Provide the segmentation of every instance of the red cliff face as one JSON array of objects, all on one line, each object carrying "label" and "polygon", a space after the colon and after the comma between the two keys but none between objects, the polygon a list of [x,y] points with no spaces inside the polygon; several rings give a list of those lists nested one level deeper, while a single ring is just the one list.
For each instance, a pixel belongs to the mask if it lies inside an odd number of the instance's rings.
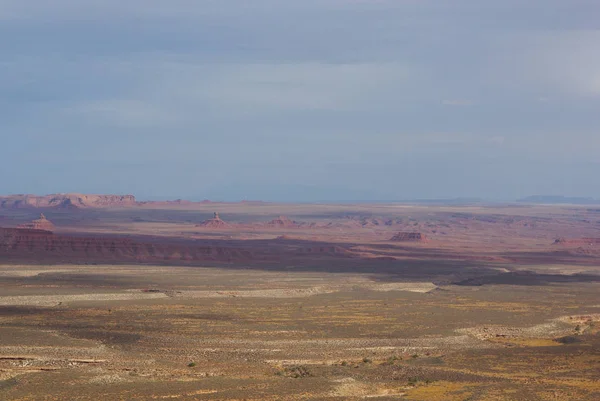
[{"label": "red cliff face", "polygon": [[292,258],[337,257],[355,257],[354,253],[337,245],[315,243],[302,245],[288,244],[285,240],[275,246],[273,242],[256,244],[240,241],[232,243],[207,241],[201,243],[190,241],[164,240],[155,238],[136,240],[124,237],[108,236],[85,236],[58,234],[43,230],[16,228],[0,228],[0,260],[25,263],[164,263],[176,265],[201,263],[207,261],[236,262],[256,262],[275,261]]},{"label": "red cliff face", "polygon": [[11,228],[0,228],[0,258],[7,260],[20,260],[38,262],[63,262],[68,263],[141,262],[148,263],[215,260],[227,261],[232,260],[251,260],[258,257],[254,253],[244,248],[206,245],[200,246],[189,244],[173,243],[141,242],[126,238],[118,237],[87,237],[71,235],[57,235],[49,231],[29,229]]},{"label": "red cliff face", "polygon": [[44,196],[30,195],[12,195],[0,197],[0,208],[61,208],[65,209],[72,208],[93,208],[124,207],[137,205],[134,195],[95,195],[73,194],[53,194]]},{"label": "red cliff face", "polygon": [[429,239],[423,234],[418,232],[399,232],[390,239],[390,241],[403,242],[425,242]]},{"label": "red cliff face", "polygon": [[52,232],[48,231],[32,229],[22,229],[18,228],[14,229],[10,228],[0,228],[0,253],[2,253],[13,250],[30,250],[44,249],[51,240],[53,236]]}]

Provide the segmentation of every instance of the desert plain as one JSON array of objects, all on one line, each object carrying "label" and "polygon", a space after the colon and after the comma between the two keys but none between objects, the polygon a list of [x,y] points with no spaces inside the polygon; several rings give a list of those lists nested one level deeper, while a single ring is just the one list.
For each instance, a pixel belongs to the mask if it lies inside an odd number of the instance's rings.
[{"label": "desert plain", "polygon": [[280,204],[261,202],[138,202],[133,197],[63,194],[46,197],[18,196],[0,198],[0,399],[6,400],[477,400],[600,400],[600,207],[577,205],[498,204]]}]

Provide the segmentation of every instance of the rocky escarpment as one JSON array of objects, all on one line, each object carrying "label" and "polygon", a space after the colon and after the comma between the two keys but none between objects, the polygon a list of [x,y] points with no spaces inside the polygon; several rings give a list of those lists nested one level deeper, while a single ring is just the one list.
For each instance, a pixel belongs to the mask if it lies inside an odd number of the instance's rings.
[{"label": "rocky escarpment", "polygon": [[425,242],[429,239],[423,234],[418,232],[399,232],[391,238],[390,237],[390,241],[401,242]]},{"label": "rocky escarpment", "polygon": [[284,241],[279,247],[271,243],[267,244],[238,241],[233,243],[209,241],[201,242],[151,238],[134,239],[126,237],[108,236],[87,236],[56,234],[45,230],[18,228],[0,228],[0,260],[39,263],[153,263],[190,264],[206,261],[251,262],[275,261],[299,257],[351,257],[355,255],[344,247],[325,244],[286,245]]},{"label": "rocky escarpment", "polygon": [[132,195],[89,195],[69,193],[70,194],[54,194],[41,196],[35,195],[12,195],[0,197],[0,208],[56,208],[60,209],[83,208],[96,208],[119,207],[133,206],[137,205],[136,198]]},{"label": "rocky escarpment", "polygon": [[129,262],[157,263],[166,261],[175,262],[214,260],[230,261],[235,260],[247,260],[260,259],[263,255],[246,248],[209,245],[199,245],[150,241],[137,241],[129,238],[119,237],[60,235],[44,230],[13,228],[0,228],[0,258],[6,260],[18,260],[49,263],[60,262],[76,263]]}]

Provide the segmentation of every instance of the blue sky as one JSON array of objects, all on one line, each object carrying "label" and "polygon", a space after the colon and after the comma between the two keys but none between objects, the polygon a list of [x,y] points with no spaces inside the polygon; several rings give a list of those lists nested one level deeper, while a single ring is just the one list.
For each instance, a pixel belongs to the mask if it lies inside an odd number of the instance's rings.
[{"label": "blue sky", "polygon": [[597,175],[600,171],[600,3],[596,0],[532,0],[526,1],[436,0],[243,0],[0,0],[0,191],[4,193],[132,193],[141,198],[304,200],[393,200],[423,198],[479,197],[490,199],[512,199],[533,194],[557,194],[600,197]]}]

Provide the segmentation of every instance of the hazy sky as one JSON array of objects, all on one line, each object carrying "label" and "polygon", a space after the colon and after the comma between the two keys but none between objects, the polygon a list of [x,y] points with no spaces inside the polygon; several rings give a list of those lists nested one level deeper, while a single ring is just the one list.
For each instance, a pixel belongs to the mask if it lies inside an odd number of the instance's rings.
[{"label": "hazy sky", "polygon": [[558,194],[600,197],[600,1],[591,0],[149,0],[0,0],[0,193],[132,193],[141,198],[308,200],[381,200],[459,197],[509,199],[534,194]]}]

